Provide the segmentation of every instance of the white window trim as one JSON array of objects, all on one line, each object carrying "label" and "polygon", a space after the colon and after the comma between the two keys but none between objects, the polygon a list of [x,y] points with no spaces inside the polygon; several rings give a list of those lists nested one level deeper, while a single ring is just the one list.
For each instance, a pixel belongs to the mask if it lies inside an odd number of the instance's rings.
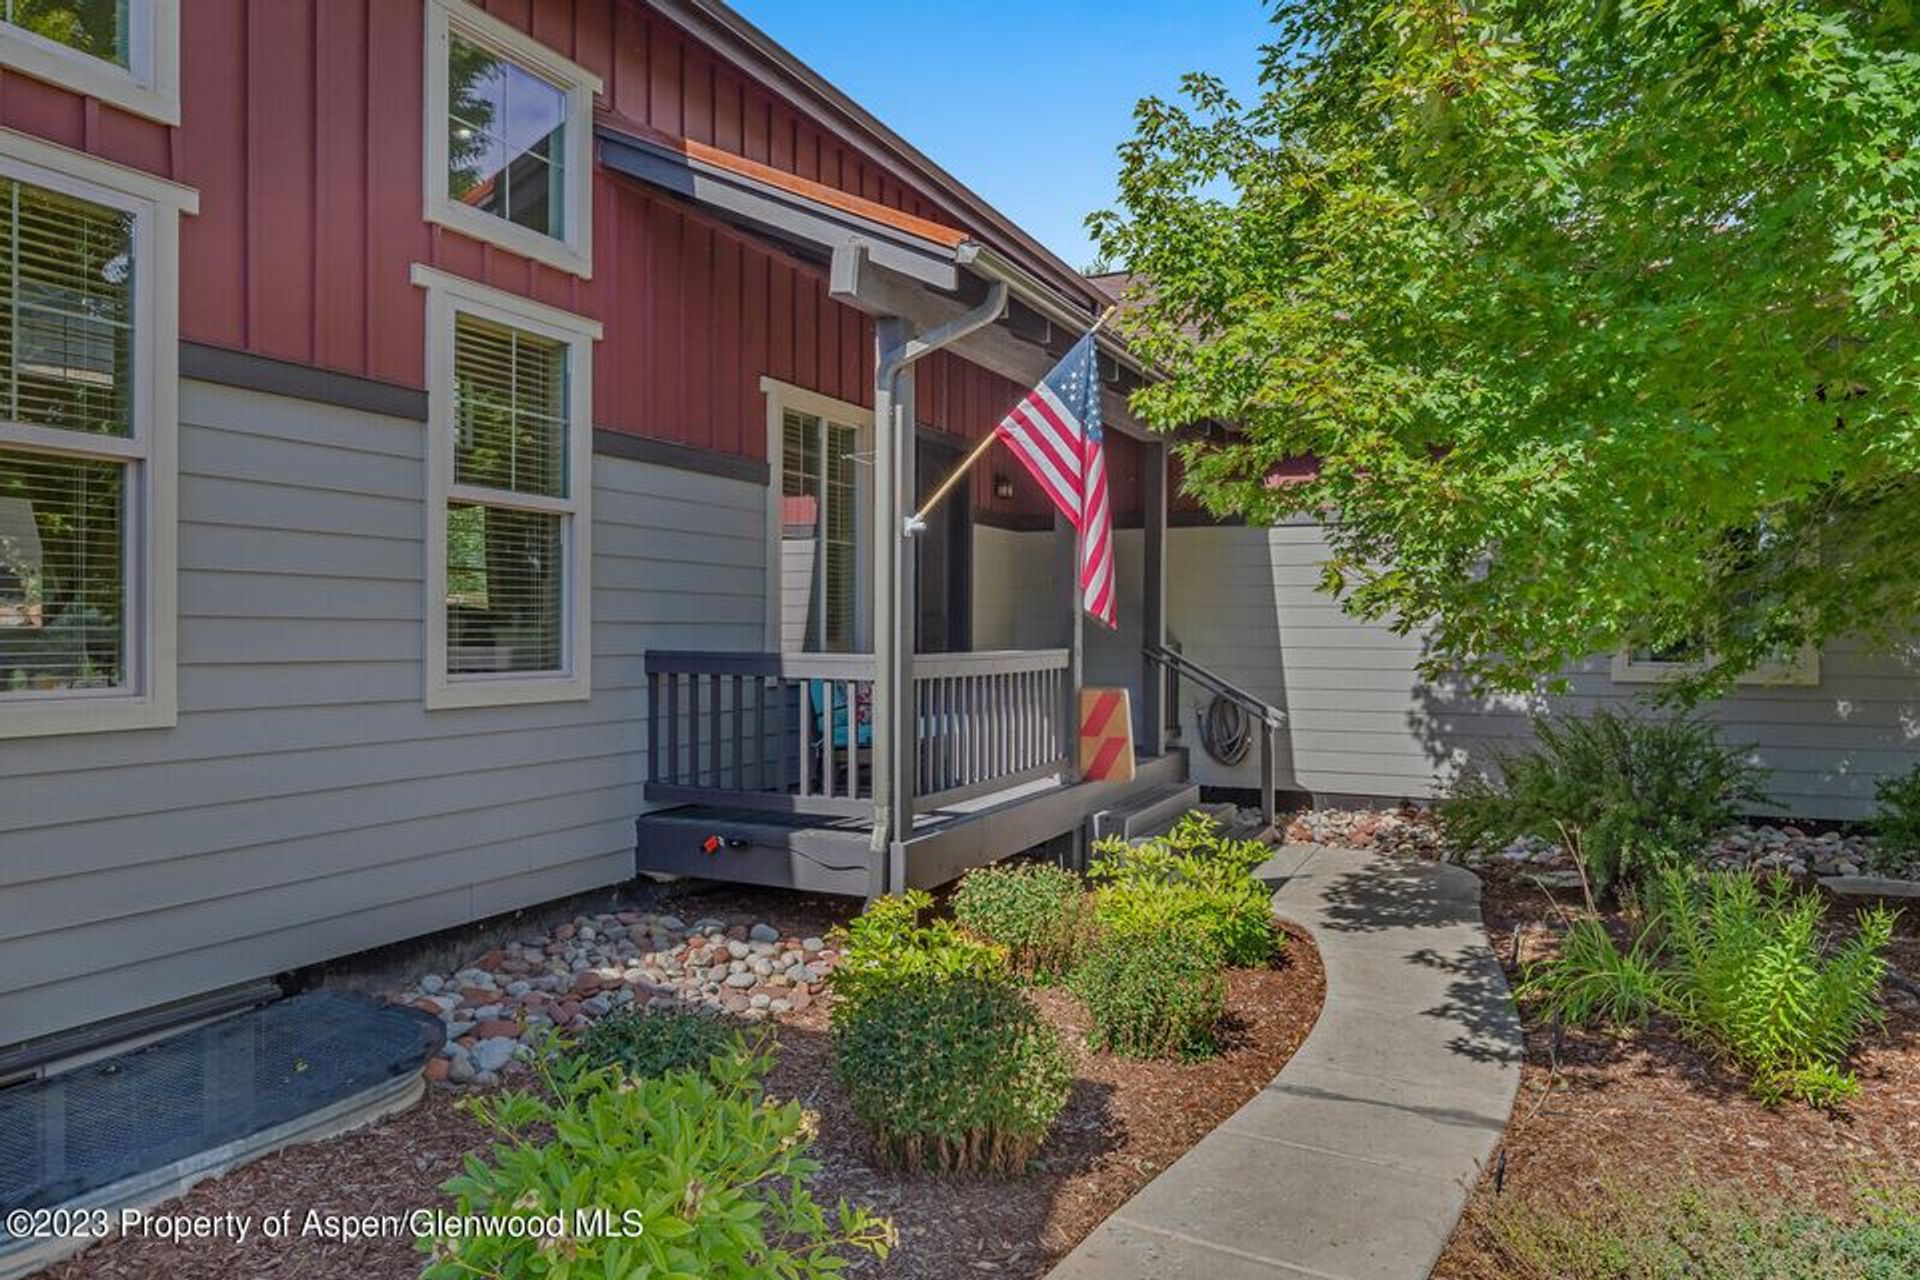
[{"label": "white window trim", "polygon": [[[1811,687],[1820,685],[1820,652],[1812,646],[1805,646],[1789,661],[1764,664],[1734,678],[1738,686]],[[1630,650],[1622,649],[1612,655],[1610,667],[1611,681],[1621,684],[1655,684],[1699,673],[1704,664],[1700,662],[1666,662],[1633,659]]]},{"label": "white window trim", "polygon": [[[580,700],[591,695],[592,345],[603,333],[599,322],[415,263],[411,282],[427,291],[426,377],[429,390],[428,445],[426,452],[425,705],[429,710]],[[450,500],[466,498],[563,514],[564,602],[562,609],[564,670],[552,675],[517,673],[452,675],[449,671],[446,617],[447,555],[446,511]],[[563,342],[568,350],[568,498],[562,499],[528,496],[510,500],[498,491],[455,485],[453,353],[454,318],[463,312]]]},{"label": "white window trim", "polygon": [[28,696],[0,696],[0,739],[77,733],[162,728],[177,723],[177,529],[179,216],[198,212],[197,191],[11,130],[0,129],[0,175],[133,213],[135,269],[133,435],[128,438],[94,438],[78,432],[0,423],[0,444],[41,452],[131,460],[125,542],[126,555],[127,686],[115,691],[56,691]]},{"label": "white window trim", "polygon": [[12,25],[0,23],[0,64],[32,77],[78,92],[129,112],[175,127],[180,123],[180,0],[133,0],[129,5],[129,66],[125,68]]},{"label": "white window trim", "polygon": [[[601,78],[513,27],[461,0],[425,0],[424,217],[432,222],[584,278],[592,276],[592,102],[602,89]],[[452,199],[448,192],[447,109],[450,37],[454,34],[488,48],[566,91],[568,101],[565,156],[567,190],[564,202],[565,236],[548,237]]]},{"label": "white window trim", "polygon": [[[870,455],[874,447],[874,416],[871,410],[764,375],[758,384],[766,400],[767,453],[769,476],[766,513],[766,566],[765,635],[767,652],[781,652],[783,647],[782,584],[784,413],[790,410],[853,427],[860,433],[860,451]],[[856,593],[855,647],[869,647],[872,627],[870,574],[863,571],[871,564],[872,480],[871,468],[860,469],[855,481],[862,518],[856,521],[856,564],[862,570]]]}]

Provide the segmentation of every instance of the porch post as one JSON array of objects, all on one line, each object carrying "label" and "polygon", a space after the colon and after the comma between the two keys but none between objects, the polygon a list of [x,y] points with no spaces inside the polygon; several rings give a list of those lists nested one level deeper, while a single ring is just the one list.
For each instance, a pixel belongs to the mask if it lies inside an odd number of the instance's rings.
[{"label": "porch post", "polygon": [[913,636],[909,616],[912,582],[912,560],[904,529],[904,518],[912,509],[913,438],[901,430],[902,411],[912,414],[912,370],[903,367],[902,355],[912,334],[908,321],[896,316],[880,316],[875,321],[876,356],[873,515],[875,535],[872,574],[874,677],[870,709],[873,813],[871,895],[876,896],[905,888],[895,866],[894,845],[911,832],[913,761],[916,746],[911,701],[913,673]]},{"label": "porch post", "polygon": [[[1083,614],[1079,580],[1080,533],[1057,509],[1054,514],[1057,564],[1066,586],[1065,646],[1069,654],[1065,683],[1063,728],[1065,761],[1064,781],[1070,785],[1081,780],[1079,761],[1080,693],[1084,675],[1083,648]],[[1069,869],[1084,871],[1089,863],[1088,820],[1083,820],[1071,833],[1071,847],[1067,857]]]},{"label": "porch post", "polygon": [[[891,762],[894,811],[892,846],[896,851],[911,836],[915,813],[919,720],[915,702],[917,595],[917,547],[903,533],[905,519],[917,509],[916,372],[910,363],[898,374],[894,391],[895,426],[892,434],[896,450],[893,540],[898,556],[891,639],[896,658],[894,697],[894,735]],[[893,865],[890,852],[890,893],[905,890],[903,866]]]},{"label": "porch post", "polygon": [[[1168,447],[1163,441],[1151,441],[1142,445],[1141,491],[1144,515],[1143,600],[1143,643],[1150,647],[1163,647],[1167,641],[1166,610],[1167,583],[1166,560],[1168,518]],[[1143,656],[1143,712],[1145,753],[1155,757],[1164,753],[1166,744],[1167,682],[1165,671]]]},{"label": "porch post", "polygon": [[1062,512],[1054,512],[1056,555],[1066,587],[1066,609],[1064,644],[1069,652],[1066,686],[1065,749],[1067,760],[1066,778],[1070,782],[1079,781],[1079,704],[1083,673],[1083,644],[1082,605],[1078,583],[1079,533]]}]

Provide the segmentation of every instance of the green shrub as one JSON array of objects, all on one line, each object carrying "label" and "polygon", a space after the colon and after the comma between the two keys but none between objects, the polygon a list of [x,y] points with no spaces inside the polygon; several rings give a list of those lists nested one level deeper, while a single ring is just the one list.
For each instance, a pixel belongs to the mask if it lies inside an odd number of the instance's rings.
[{"label": "green shrub", "polygon": [[712,1013],[687,1011],[647,1012],[628,1008],[594,1022],[582,1036],[575,1052],[591,1066],[617,1066],[633,1077],[659,1076],[673,1071],[707,1068],[713,1059],[736,1052],[741,1039],[727,1023]]},{"label": "green shrub", "polygon": [[1862,912],[1849,939],[1830,950],[1822,944],[1823,902],[1816,893],[1797,893],[1784,876],[1763,885],[1743,872],[1724,872],[1705,877],[1678,867],[1665,870],[1646,890],[1650,922],[1625,955],[1598,920],[1583,920],[1571,930],[1559,956],[1534,971],[1520,989],[1574,1023],[1646,1021],[1649,1001],[1749,1075],[1755,1093],[1770,1103],[1793,1097],[1821,1107],[1844,1101],[1858,1089],[1844,1063],[1863,1034],[1884,1018],[1876,1001],[1896,916],[1883,908]]},{"label": "green shrub", "polygon": [[1169,835],[1134,846],[1116,837],[1099,842],[1089,874],[1101,886],[1095,894],[1095,920],[1102,932],[1132,938],[1162,935],[1207,940],[1224,965],[1255,966],[1269,963],[1284,940],[1272,923],[1270,890],[1251,874],[1272,853],[1262,842],[1224,840],[1211,816],[1195,812],[1182,819]]},{"label": "green shrub", "polygon": [[1600,919],[1585,916],[1573,923],[1553,960],[1533,968],[1515,993],[1520,1000],[1538,1000],[1542,1013],[1572,1026],[1615,1025],[1645,1026],[1659,1001],[1663,980],[1649,931],[1643,931],[1624,953]]},{"label": "green shrub", "polygon": [[951,901],[957,923],[974,935],[1005,947],[1016,970],[1044,982],[1062,978],[1081,960],[1091,929],[1090,899],[1079,876],[1045,862],[1020,865],[988,867],[970,872],[961,882]]},{"label": "green shrub", "polygon": [[969,936],[948,919],[927,918],[933,902],[929,894],[918,890],[877,899],[846,927],[835,931],[834,938],[841,950],[840,961],[827,980],[836,999],[832,1015],[837,1025],[877,994],[954,978],[994,981],[1011,978],[1006,948]]},{"label": "green shrub", "polygon": [[1828,955],[1822,944],[1823,902],[1816,893],[1796,893],[1784,876],[1763,885],[1743,873],[1721,873],[1702,879],[1671,870],[1656,885],[1651,899],[1662,920],[1671,974],[1664,1000],[1669,1011],[1721,1049],[1751,1075],[1756,1093],[1770,1100],[1794,1096],[1819,1106],[1840,1102],[1857,1091],[1857,1082],[1842,1066],[1859,1037],[1885,1017],[1876,1002],[1895,916],[1884,908],[1861,912],[1852,936]]},{"label": "green shrub", "polygon": [[1654,1195],[1617,1187],[1575,1208],[1551,1208],[1513,1197],[1504,1198],[1473,1230],[1493,1274],[1505,1280],[1855,1280],[1900,1280],[1920,1274],[1920,1196],[1906,1186],[1863,1193],[1853,1214],[1831,1215],[1809,1206],[1782,1205],[1719,1190],[1688,1186]]},{"label": "green shrub", "polygon": [[1722,746],[1710,724],[1687,716],[1654,721],[1603,709],[1587,717],[1537,717],[1533,722],[1534,746],[1496,758],[1496,776],[1466,774],[1456,783],[1438,816],[1446,838],[1458,848],[1504,844],[1524,835],[1558,841],[1583,862],[1597,891],[1644,880],[1665,865],[1696,858],[1713,836],[1731,823],[1744,805],[1763,801],[1765,772],[1751,762],[1745,749]]},{"label": "green shrub", "polygon": [[1872,860],[1876,870],[1889,873],[1901,870],[1909,861],[1920,860],[1920,765],[1901,776],[1881,780],[1876,787],[1877,808],[1873,821],[1877,838]]},{"label": "green shrub", "polygon": [[1226,1009],[1226,981],[1215,946],[1205,939],[1161,933],[1138,935],[1110,935],[1099,942],[1073,976],[1072,987],[1085,1004],[1094,1024],[1090,1045],[1130,1057],[1196,1059],[1213,1055],[1213,1030]]},{"label": "green shrub", "polygon": [[[478,1095],[462,1103],[499,1137],[487,1159],[469,1155],[463,1172],[443,1185],[461,1215],[488,1215],[525,1222],[517,1229],[422,1239],[417,1246],[432,1257],[422,1275],[434,1280],[481,1275],[507,1278],[617,1275],[700,1276],[707,1280],[828,1279],[841,1273],[853,1252],[885,1257],[895,1238],[887,1222],[843,1203],[829,1213],[807,1191],[820,1166],[810,1155],[810,1122],[797,1102],[773,1103],[760,1087],[770,1060],[738,1042],[704,1069],[635,1079],[616,1066],[592,1067],[563,1055],[539,1063],[544,1091]],[[610,1216],[602,1223],[587,1217],[597,1209]]]},{"label": "green shrub", "polygon": [[958,1173],[1017,1174],[1025,1169],[1065,1104],[1073,1075],[1060,1039],[1020,991],[1007,980],[956,975],[871,990],[834,1031],[835,1065],[855,1111],[871,1128],[882,1160],[900,1167]]}]

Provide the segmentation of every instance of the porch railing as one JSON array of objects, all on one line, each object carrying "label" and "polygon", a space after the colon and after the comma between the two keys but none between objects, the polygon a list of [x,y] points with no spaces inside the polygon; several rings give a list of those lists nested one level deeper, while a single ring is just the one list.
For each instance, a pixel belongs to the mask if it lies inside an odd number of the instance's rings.
[{"label": "porch railing", "polygon": [[875,670],[873,655],[647,651],[645,662],[648,693],[648,799],[662,802],[717,803],[773,810],[858,816],[869,812],[871,727],[867,716]]},{"label": "porch railing", "polygon": [[916,805],[935,809],[1058,772],[1067,766],[1071,742],[1066,721],[1070,652],[1060,649],[916,656],[913,712],[918,729]]},{"label": "porch railing", "polygon": [[[873,733],[870,713],[875,664],[871,654],[648,652],[644,658],[648,695],[648,800],[666,803],[702,803],[797,813],[865,817],[872,803]],[[913,781],[918,809],[954,804],[1057,772],[1069,764],[1068,650],[917,655],[910,718],[918,740]]]}]

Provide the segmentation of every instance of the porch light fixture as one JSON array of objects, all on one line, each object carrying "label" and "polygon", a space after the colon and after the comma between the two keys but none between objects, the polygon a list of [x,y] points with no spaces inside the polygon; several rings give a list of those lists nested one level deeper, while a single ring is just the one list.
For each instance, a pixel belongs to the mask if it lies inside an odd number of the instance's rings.
[{"label": "porch light fixture", "polygon": [[1015,495],[1014,483],[1010,477],[1001,473],[996,473],[993,478],[992,485],[993,496],[998,499],[1012,499]]}]

